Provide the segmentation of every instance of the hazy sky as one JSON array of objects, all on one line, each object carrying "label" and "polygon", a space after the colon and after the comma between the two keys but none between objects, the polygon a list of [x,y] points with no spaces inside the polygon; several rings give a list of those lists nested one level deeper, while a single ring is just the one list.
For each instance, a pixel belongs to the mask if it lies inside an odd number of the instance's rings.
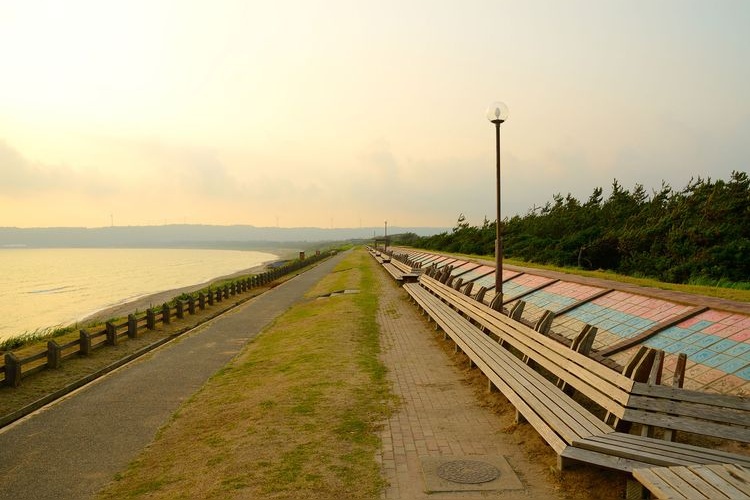
[{"label": "hazy sky", "polygon": [[166,1],[0,0],[0,226],[98,226],[188,223],[335,227],[392,226],[453,226],[460,212],[474,224],[495,216],[494,131],[484,112],[493,100],[506,102],[510,119],[502,126],[503,214],[522,213],[560,193],[586,199],[597,185],[608,189],[615,177],[628,189],[641,182],[650,192],[664,181],[680,189],[694,176],[728,179],[731,170],[748,170],[750,135],[750,1],[627,0],[516,0]]}]

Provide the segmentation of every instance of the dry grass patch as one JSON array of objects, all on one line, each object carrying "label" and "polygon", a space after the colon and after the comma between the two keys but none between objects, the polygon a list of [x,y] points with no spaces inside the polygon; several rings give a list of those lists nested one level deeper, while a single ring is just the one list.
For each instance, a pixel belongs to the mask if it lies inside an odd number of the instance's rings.
[{"label": "dry grass patch", "polygon": [[377,292],[367,254],[360,250],[349,255],[335,271],[309,293],[316,297],[343,288],[358,288],[361,293],[309,301],[295,306],[277,320],[174,415],[172,421],[162,429],[154,443],[99,496],[106,498],[142,497],[155,498],[376,498],[383,485],[375,455],[380,446],[376,426],[387,418],[391,397],[385,378],[385,370],[378,359]]}]

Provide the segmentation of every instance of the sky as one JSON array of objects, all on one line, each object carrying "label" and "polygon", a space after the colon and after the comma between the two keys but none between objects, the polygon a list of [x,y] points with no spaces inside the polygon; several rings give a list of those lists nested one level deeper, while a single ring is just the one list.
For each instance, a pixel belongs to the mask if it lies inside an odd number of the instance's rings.
[{"label": "sky", "polygon": [[560,193],[586,200],[597,186],[607,195],[614,179],[629,190],[641,183],[649,192],[666,183],[680,190],[695,176],[727,180],[733,170],[747,171],[750,146],[750,4],[747,0],[377,0],[208,0],[84,1],[0,0],[0,226],[22,227],[196,224],[315,227],[453,226],[461,213],[472,224],[495,219],[495,134],[484,113],[493,100],[506,103],[510,115],[501,127],[502,216],[522,215]]}]

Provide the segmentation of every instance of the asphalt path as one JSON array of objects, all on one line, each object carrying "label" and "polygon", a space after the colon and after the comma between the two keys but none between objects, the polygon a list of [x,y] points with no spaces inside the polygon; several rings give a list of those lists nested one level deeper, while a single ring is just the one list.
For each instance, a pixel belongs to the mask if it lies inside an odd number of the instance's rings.
[{"label": "asphalt path", "polygon": [[333,269],[342,258],[340,254],[199,327],[193,331],[0,431],[0,499],[90,499],[148,445],[179,405],[193,394],[217,371],[224,366],[251,340],[278,316],[303,298],[305,292]]}]

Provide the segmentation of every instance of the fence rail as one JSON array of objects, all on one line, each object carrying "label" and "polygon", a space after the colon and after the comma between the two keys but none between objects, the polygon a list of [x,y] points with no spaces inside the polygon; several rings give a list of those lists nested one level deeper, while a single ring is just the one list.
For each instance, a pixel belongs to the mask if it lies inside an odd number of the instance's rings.
[{"label": "fence rail", "polygon": [[185,299],[173,299],[173,307],[166,303],[161,306],[147,309],[143,314],[129,314],[126,320],[118,323],[106,322],[103,329],[93,332],[84,329],[80,330],[78,339],[59,345],[54,339],[48,341],[46,349],[24,357],[18,357],[13,351],[5,353],[4,364],[0,366],[0,386],[18,387],[23,379],[44,370],[59,368],[65,360],[77,356],[87,356],[97,349],[108,346],[116,346],[119,342],[137,338],[145,331],[155,330],[159,324],[169,324],[174,320],[182,320],[186,314],[193,315],[199,310],[203,310],[229,298],[269,284],[281,277],[329,256],[331,252],[318,253],[306,259],[302,251],[299,258],[256,275],[234,281],[217,288],[209,288],[206,292],[200,291],[197,295],[191,294]]}]

